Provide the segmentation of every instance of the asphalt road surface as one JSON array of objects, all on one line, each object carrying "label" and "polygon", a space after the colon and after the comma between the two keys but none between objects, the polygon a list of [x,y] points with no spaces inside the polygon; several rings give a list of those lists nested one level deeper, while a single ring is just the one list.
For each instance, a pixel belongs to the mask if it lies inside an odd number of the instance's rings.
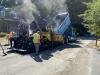
[{"label": "asphalt road surface", "polygon": [[[90,62],[91,64],[90,56],[90,52],[89,54],[90,48],[87,52],[87,49],[79,45],[73,44],[68,44],[70,45],[65,45],[56,49],[52,50],[45,51],[41,52],[39,56],[35,56],[34,53],[29,54],[21,52],[9,51],[10,50],[6,48],[8,47],[4,47],[4,48],[8,54],[7,56],[2,56],[2,52],[0,47],[0,75],[90,75],[91,70],[90,72],[91,67]],[[85,42],[87,43],[86,40]]]},{"label": "asphalt road surface", "polygon": [[92,62],[93,67],[91,68],[93,68],[92,73],[92,75],[100,75],[100,48],[96,49],[94,51],[93,60],[93,64]]}]

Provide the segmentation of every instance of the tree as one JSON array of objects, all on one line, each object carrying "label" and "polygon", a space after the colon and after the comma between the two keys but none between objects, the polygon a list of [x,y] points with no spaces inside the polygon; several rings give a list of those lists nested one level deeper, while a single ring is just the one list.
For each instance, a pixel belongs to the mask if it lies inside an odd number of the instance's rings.
[{"label": "tree", "polygon": [[22,0],[0,0],[0,4],[6,7],[11,7],[20,5],[22,2]]},{"label": "tree", "polygon": [[88,28],[90,33],[96,36],[96,47],[97,45],[97,41],[99,37],[100,39],[100,0],[96,0],[98,1],[95,1],[91,3],[85,4],[87,5],[87,9],[84,14],[81,15],[81,17],[82,17],[84,21],[83,24]]},{"label": "tree", "polygon": [[[92,1],[93,0],[66,0],[66,3],[68,7],[71,19],[72,24],[77,30],[77,32],[81,35],[85,34],[87,31],[81,23],[83,20],[77,15],[82,14],[85,12],[86,8],[86,5],[82,2],[87,2],[88,3]],[[83,34],[83,32],[84,32],[84,33]]]}]

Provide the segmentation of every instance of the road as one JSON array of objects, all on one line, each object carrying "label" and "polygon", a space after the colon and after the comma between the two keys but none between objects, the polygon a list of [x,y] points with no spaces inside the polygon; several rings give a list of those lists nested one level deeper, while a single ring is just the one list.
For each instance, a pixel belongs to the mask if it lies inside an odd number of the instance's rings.
[{"label": "road", "polygon": [[[91,66],[93,67],[91,69],[90,75],[100,75],[100,47],[96,48],[94,46],[93,48],[90,48],[85,45],[88,45],[88,44],[91,40],[82,40],[82,42],[84,42],[85,48],[89,49],[90,50],[94,51],[91,54],[92,54],[92,57],[91,58],[93,58],[91,59],[92,62],[91,62]],[[100,41],[98,41],[98,44],[100,44]],[[95,43],[94,41],[93,42]],[[90,44],[92,44],[90,43]],[[87,43],[87,44],[86,43]],[[100,46],[100,45],[99,46]]]},{"label": "road", "polygon": [[91,68],[93,68],[92,75],[100,75],[100,48],[96,49],[94,51],[93,60],[93,64],[92,62],[93,67]]},{"label": "road", "polygon": [[39,56],[35,56],[34,53],[28,54],[17,52],[13,52],[9,51],[5,46],[4,48],[8,54],[7,56],[2,56],[1,50],[0,53],[0,75],[88,75],[90,74],[90,70],[91,66],[90,64],[91,62],[90,57],[91,59],[89,51],[90,49],[87,51],[88,50],[80,45],[72,44],[67,44],[69,45],[65,45],[61,47],[59,47],[53,50],[45,51],[41,52]]}]

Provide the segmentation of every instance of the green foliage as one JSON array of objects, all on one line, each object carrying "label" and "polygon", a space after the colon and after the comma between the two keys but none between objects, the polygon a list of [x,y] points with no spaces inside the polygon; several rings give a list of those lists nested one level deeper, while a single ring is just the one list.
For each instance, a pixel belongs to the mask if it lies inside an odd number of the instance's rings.
[{"label": "green foliage", "polygon": [[4,37],[8,34],[6,33],[5,33],[1,32],[0,35],[0,37]]},{"label": "green foliage", "polygon": [[83,14],[87,8],[86,6],[87,5],[83,3],[88,3],[92,1],[93,0],[66,0],[66,3],[68,7],[71,19],[72,24],[76,29],[76,31],[80,34],[78,35],[83,35],[88,33],[87,30],[82,23],[83,21],[84,20],[77,15],[82,14]]},{"label": "green foliage", "polygon": [[87,3],[91,2],[93,0],[66,0],[66,3],[68,7],[71,18],[73,24],[81,24],[82,20],[82,19],[77,15],[82,14],[84,13],[86,9],[86,4],[85,6],[84,2]]},{"label": "green foliage", "polygon": [[4,27],[4,21],[2,20],[0,20],[0,33]]},{"label": "green foliage", "polygon": [[[20,5],[22,0],[4,0],[0,0],[0,3],[2,1],[2,5],[6,7],[13,7],[19,5]],[[18,2],[18,4],[15,3]]]},{"label": "green foliage", "polygon": [[84,14],[80,15],[84,20],[84,22],[83,22],[86,27],[88,28],[90,33],[96,36],[100,36],[100,0],[98,0],[92,3],[87,4],[87,9]]}]

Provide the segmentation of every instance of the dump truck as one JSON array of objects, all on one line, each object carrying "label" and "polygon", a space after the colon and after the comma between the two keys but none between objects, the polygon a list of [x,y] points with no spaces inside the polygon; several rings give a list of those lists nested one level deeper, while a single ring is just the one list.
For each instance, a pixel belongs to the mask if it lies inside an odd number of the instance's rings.
[{"label": "dump truck", "polygon": [[[67,41],[71,39],[70,37],[76,38],[74,37],[75,35],[75,33],[72,29],[71,24],[70,17],[68,12],[62,12],[64,13],[60,13],[55,16],[51,22],[47,25],[46,25],[44,30],[41,29],[41,25],[39,26],[35,21],[33,22],[32,23],[30,27],[34,26],[33,27],[33,30],[31,27],[31,31],[32,29],[34,34],[35,29],[36,29],[40,30],[41,42],[40,50],[41,48],[41,50],[54,48],[58,46],[63,45],[63,44],[69,42]],[[32,34],[30,36],[26,37],[27,36],[22,37],[21,35],[21,37],[17,37],[14,44],[14,47],[18,49],[21,49],[29,51],[31,50],[32,52],[34,48],[33,37],[31,36]],[[20,32],[21,34],[21,31]]]}]

